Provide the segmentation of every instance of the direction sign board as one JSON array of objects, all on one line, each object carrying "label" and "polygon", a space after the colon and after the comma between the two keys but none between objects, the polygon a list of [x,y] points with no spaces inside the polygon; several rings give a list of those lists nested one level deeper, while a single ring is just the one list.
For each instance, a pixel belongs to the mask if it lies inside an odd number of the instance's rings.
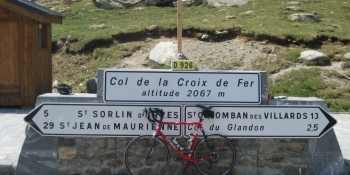
[{"label": "direction sign board", "polygon": [[[133,106],[127,105],[95,104],[44,103],[43,103],[32,111],[25,117],[25,121],[31,125],[36,131],[45,136],[101,136],[106,137],[110,136],[112,137],[116,136],[121,137],[145,135],[153,133],[156,128],[156,124],[149,123],[149,122],[146,118],[142,117],[142,112],[145,107],[160,108],[165,111],[164,121],[172,121],[181,122],[181,106],[160,106],[152,105],[148,106],[134,105]],[[181,132],[182,130],[180,125],[164,125],[163,132],[170,136],[181,136]]]},{"label": "direction sign board", "polygon": [[[214,111],[214,118],[210,119],[205,119],[202,124],[206,131],[210,134],[220,134],[229,137],[258,138],[266,137],[277,138],[281,138],[285,137],[292,138],[315,138],[320,137],[324,134],[336,124],[336,120],[320,107],[318,106],[262,106],[215,106],[209,110]],[[201,109],[193,106],[185,106],[185,121],[188,122],[199,121],[198,116],[201,116]],[[183,135],[187,135],[193,132],[193,126],[187,126]]]},{"label": "direction sign board", "polygon": [[250,71],[241,72],[219,71],[168,71],[162,70],[146,71],[136,70],[138,71],[124,70],[106,70],[104,74],[104,92],[103,97],[106,102],[202,102],[249,104],[259,104],[261,100],[261,79],[260,72]]}]

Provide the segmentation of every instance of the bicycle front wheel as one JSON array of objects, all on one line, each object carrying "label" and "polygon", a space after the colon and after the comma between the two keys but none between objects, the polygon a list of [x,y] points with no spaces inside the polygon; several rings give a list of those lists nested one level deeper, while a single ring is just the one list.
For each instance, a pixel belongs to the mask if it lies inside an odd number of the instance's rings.
[{"label": "bicycle front wheel", "polygon": [[169,164],[169,159],[170,155],[167,147],[164,142],[158,138],[148,135],[150,136],[141,136],[136,138],[130,142],[126,149],[125,154],[125,164],[129,172],[134,175],[147,175],[151,174],[156,175],[160,175],[164,173],[167,168]]},{"label": "bicycle front wheel", "polygon": [[[201,139],[196,146],[194,153],[194,158],[197,159],[211,155],[213,155],[211,159],[202,161],[194,162],[197,169],[201,174],[220,175],[228,175],[233,174],[231,171],[235,163],[236,157],[234,148],[230,141],[226,137],[219,135],[208,135],[207,139],[203,138]],[[214,156],[216,153],[216,157]]]}]

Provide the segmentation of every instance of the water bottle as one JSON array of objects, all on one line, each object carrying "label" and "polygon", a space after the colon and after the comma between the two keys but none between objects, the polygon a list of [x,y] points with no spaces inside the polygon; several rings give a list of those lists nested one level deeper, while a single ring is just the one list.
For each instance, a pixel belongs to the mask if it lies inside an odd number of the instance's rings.
[{"label": "water bottle", "polygon": [[192,132],[189,136],[188,142],[187,149],[191,149],[191,148],[193,141],[194,136]]},{"label": "water bottle", "polygon": [[184,148],[177,142],[176,137],[173,137],[172,140],[172,142],[178,149],[183,150]]}]

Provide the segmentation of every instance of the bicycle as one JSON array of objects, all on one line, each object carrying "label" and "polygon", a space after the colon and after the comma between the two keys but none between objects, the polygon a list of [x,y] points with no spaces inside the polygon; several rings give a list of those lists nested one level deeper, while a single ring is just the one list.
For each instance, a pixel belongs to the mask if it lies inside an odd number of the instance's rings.
[{"label": "bicycle", "polygon": [[[170,156],[168,147],[165,143],[171,145],[184,161],[184,167],[183,174],[185,174],[189,165],[194,164],[200,174],[208,174],[212,175],[217,174],[223,175],[232,174],[231,171],[235,163],[236,158],[235,149],[229,140],[225,137],[221,135],[208,135],[202,126],[203,117],[206,118],[214,118],[214,112],[210,110],[210,107],[206,107],[199,105],[196,106],[202,109],[202,114],[199,118],[199,122],[163,122],[164,111],[158,108],[145,108],[143,114],[149,121],[153,123],[157,122],[158,124],[156,129],[153,135],[145,135],[137,137],[130,142],[126,148],[125,155],[125,163],[128,170],[132,175],[151,174],[163,174],[167,169],[169,165],[169,160]],[[161,130],[163,124],[195,125],[195,133],[188,141],[188,146],[189,152],[187,156],[183,151],[183,147],[174,138],[170,140]],[[203,137],[197,142],[199,129],[201,130]]]}]

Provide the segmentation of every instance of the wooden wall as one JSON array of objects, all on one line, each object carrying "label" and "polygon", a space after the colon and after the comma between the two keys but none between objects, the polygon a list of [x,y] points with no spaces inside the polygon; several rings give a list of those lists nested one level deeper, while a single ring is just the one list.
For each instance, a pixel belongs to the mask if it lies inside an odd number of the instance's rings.
[{"label": "wooden wall", "polygon": [[[10,10],[8,10],[0,6],[0,20],[7,18],[17,19],[20,21],[19,52],[19,63],[18,63],[20,71],[19,75],[10,75],[19,77],[20,81],[20,93],[16,98],[13,96],[0,94],[0,106],[34,106],[37,96],[44,93],[51,92],[52,76],[51,46],[51,24],[47,24],[48,35],[47,38],[48,47],[45,49],[39,49],[39,23],[41,22],[36,21],[31,18],[24,16]],[[0,93],[1,91],[1,85],[0,87]]]}]

